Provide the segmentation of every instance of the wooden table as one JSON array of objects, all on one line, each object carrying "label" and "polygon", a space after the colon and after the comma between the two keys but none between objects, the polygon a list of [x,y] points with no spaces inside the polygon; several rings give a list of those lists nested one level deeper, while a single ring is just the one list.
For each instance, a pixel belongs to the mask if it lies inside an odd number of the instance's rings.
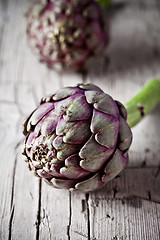
[{"label": "wooden table", "polygon": [[53,189],[44,182],[36,178],[29,172],[21,154],[21,145],[23,138],[21,131],[24,118],[36,107],[41,97],[54,92],[60,87],[77,84],[84,81],[96,84],[115,98],[125,103],[138,92],[145,83],[151,79],[160,77],[160,0],[132,0],[118,1],[114,1],[118,4],[114,9],[111,20],[111,41],[107,51],[110,61],[108,69],[104,60],[99,62],[94,69],[90,69],[85,79],[79,74],[59,74],[46,68],[46,66],[39,63],[36,57],[31,52],[26,42],[24,13],[32,1],[20,0],[0,0],[0,116],[0,234],[0,239],[27,240],[39,239],[76,240],[86,239],[93,240],[160,240],[160,105],[137,126],[133,130],[134,139],[130,152],[130,162],[127,168],[120,177],[115,179],[99,191],[87,194]]}]

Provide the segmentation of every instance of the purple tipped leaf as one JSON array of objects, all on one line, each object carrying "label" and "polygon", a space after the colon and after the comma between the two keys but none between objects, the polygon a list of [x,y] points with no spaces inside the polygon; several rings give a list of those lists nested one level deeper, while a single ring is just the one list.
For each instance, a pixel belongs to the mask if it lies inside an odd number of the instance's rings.
[{"label": "purple tipped leaf", "polygon": [[117,119],[119,116],[119,111],[117,106],[115,102],[112,97],[107,94],[99,92],[93,91],[86,91],[85,94],[86,98],[88,103],[93,104],[94,104],[94,108],[96,108],[98,110],[111,115],[116,117]]},{"label": "purple tipped leaf", "polygon": [[63,189],[69,189],[74,188],[74,187],[77,182],[76,180],[62,179],[52,178],[52,180],[50,181],[56,188]]},{"label": "purple tipped leaf", "polygon": [[66,121],[70,121],[85,120],[89,119],[92,113],[92,108],[90,107],[86,101],[85,96],[81,95],[74,95],[77,96],[72,99],[72,97],[70,97],[70,104],[67,110],[65,115],[63,116]]},{"label": "purple tipped leaf", "polygon": [[101,175],[102,174],[98,173],[96,174],[92,177],[88,179],[83,181],[76,184],[75,187],[76,189],[81,191],[84,192],[89,192],[97,189],[102,187],[104,185],[104,181],[103,183],[101,179]]},{"label": "purple tipped leaf", "polygon": [[103,92],[100,88],[93,84],[78,84],[78,87],[84,90],[88,91],[92,91],[93,90],[99,92]]},{"label": "purple tipped leaf", "polygon": [[[56,127],[56,135],[60,136],[66,134],[68,128],[67,127],[68,122],[64,120],[63,116],[59,117],[59,120]],[[71,123],[73,126],[74,122],[72,123],[71,121],[70,125],[71,127]]]},{"label": "purple tipped leaf", "polygon": [[[57,134],[53,133],[47,137],[45,143],[46,144],[48,149],[52,151],[52,153],[56,151],[53,146],[53,142],[56,137],[56,135]],[[55,152],[54,155],[55,157]]]},{"label": "purple tipped leaf", "polygon": [[28,132],[27,129],[28,124],[30,127],[30,123],[29,125],[28,123],[31,117],[34,112],[34,110],[28,117],[28,119],[27,117],[23,123],[23,134],[26,136]]},{"label": "purple tipped leaf", "polygon": [[39,176],[42,178],[51,179],[51,175],[47,173],[47,172],[42,169],[37,170],[36,172],[38,175]]},{"label": "purple tipped leaf", "polygon": [[63,142],[63,138],[62,136],[58,136],[54,139],[53,144],[54,148],[55,147],[58,152],[57,153],[57,158],[62,161],[64,161],[66,158],[75,153],[78,151],[79,151],[80,147],[79,145],[68,144]]},{"label": "purple tipped leaf", "polygon": [[74,127],[69,129],[69,130],[63,138],[63,139],[65,143],[78,144],[82,144],[86,142],[90,136],[90,128],[88,122],[84,122],[80,121],[77,123],[75,123]]},{"label": "purple tipped leaf", "polygon": [[79,155],[82,159],[80,162],[80,166],[86,170],[88,171],[95,172],[99,170],[109,158],[112,154],[114,150],[115,149],[109,149],[103,146],[96,142],[94,135],[92,135],[90,139],[87,142],[80,150]]},{"label": "purple tipped leaf", "polygon": [[115,101],[119,109],[120,114],[126,121],[127,119],[127,111],[123,104],[121,102],[117,101]]},{"label": "purple tipped leaf", "polygon": [[34,132],[35,133],[35,137],[38,137],[41,132],[41,125],[43,121],[43,119],[41,119],[35,127]]},{"label": "purple tipped leaf", "polygon": [[56,130],[56,134],[59,135],[63,135],[63,140],[65,143],[78,144],[83,144],[90,136],[90,122],[88,121],[84,121],[68,122],[66,121],[62,118],[60,118],[60,119],[57,126]]},{"label": "purple tipped leaf", "polygon": [[74,154],[76,155],[73,155],[69,157],[65,160],[65,167],[64,167],[60,169],[60,173],[65,177],[66,177],[70,179],[80,179],[85,177],[90,174],[90,172],[85,170],[80,167],[79,163],[81,159],[80,158],[78,155],[79,154]]},{"label": "purple tipped leaf", "polygon": [[54,112],[50,112],[46,118],[45,116],[45,118],[41,124],[41,132],[43,136],[47,136],[51,134],[56,128],[58,121],[58,116],[55,115]]},{"label": "purple tipped leaf", "polygon": [[53,109],[54,109],[54,104],[52,103],[45,103],[43,104],[42,104],[34,111],[29,120],[27,126],[27,131],[30,131],[31,127],[32,126],[36,125],[47,113]]},{"label": "purple tipped leaf", "polygon": [[47,173],[52,176],[57,177],[62,177],[60,173],[60,168],[62,167],[62,163],[60,164],[53,164],[47,163],[44,168],[44,169],[46,172]]},{"label": "purple tipped leaf", "polygon": [[120,118],[120,129],[118,138],[119,144],[119,149],[124,150],[128,149],[130,147],[132,140],[132,133],[130,128],[126,121],[121,117]]},{"label": "purple tipped leaf", "polygon": [[105,183],[109,182],[111,180],[117,176],[126,166],[128,162],[128,157],[125,157],[122,152],[118,149],[117,149],[109,163],[107,164],[104,170],[105,173],[102,178],[102,181]]},{"label": "purple tipped leaf", "polygon": [[73,96],[71,96],[61,101],[56,102],[55,105],[55,111],[58,116],[63,116],[66,121],[71,121],[84,120],[88,119],[91,115],[92,110],[90,106],[87,103],[84,96],[85,95],[77,94]]},{"label": "purple tipped leaf", "polygon": [[119,122],[116,118],[112,116],[99,111],[95,109],[93,111],[93,115],[91,123],[91,131],[96,134],[95,137],[98,143],[108,148],[115,148],[117,142],[117,138],[119,130]]},{"label": "purple tipped leaf", "polygon": [[50,186],[53,188],[58,189],[57,187],[53,185],[53,183],[49,180],[44,178],[43,180]]},{"label": "purple tipped leaf", "polygon": [[35,133],[33,132],[31,132],[26,139],[26,148],[29,149],[32,147],[35,142],[36,137],[35,139]]},{"label": "purple tipped leaf", "polygon": [[57,91],[52,98],[55,102],[56,101],[61,100],[76,94],[83,94],[83,90],[82,90],[77,87],[78,88],[74,87],[65,87],[67,88],[62,88]]}]

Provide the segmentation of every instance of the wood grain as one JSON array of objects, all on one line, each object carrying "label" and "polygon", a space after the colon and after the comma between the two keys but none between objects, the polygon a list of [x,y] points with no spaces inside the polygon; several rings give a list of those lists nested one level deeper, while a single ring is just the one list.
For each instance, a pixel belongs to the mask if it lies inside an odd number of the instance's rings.
[{"label": "wood grain", "polygon": [[96,192],[85,194],[81,193],[55,190],[29,172],[21,154],[21,148],[23,137],[21,132],[23,120],[38,104],[42,97],[54,92],[59,88],[70,85],[75,85],[80,82],[91,82],[98,85],[105,91],[124,103],[134,96],[148,80],[160,77],[160,4],[158,0],[143,0],[125,1],[115,0],[111,12],[111,35],[110,44],[106,52],[107,57],[97,60],[86,74],[59,74],[46,68],[43,64],[39,63],[37,59],[31,52],[26,41],[25,32],[25,21],[24,14],[32,1],[18,0],[1,0],[0,5],[0,135],[0,158],[1,162],[0,173],[1,177],[0,192],[0,239],[7,239],[26,240],[30,239],[83,240],[126,240],[130,239],[145,240],[160,240],[160,193],[159,189],[160,181],[160,130],[159,126],[160,112],[160,105],[137,126],[133,130],[134,138],[130,153],[130,162],[128,167],[120,176],[109,183],[102,189]]}]

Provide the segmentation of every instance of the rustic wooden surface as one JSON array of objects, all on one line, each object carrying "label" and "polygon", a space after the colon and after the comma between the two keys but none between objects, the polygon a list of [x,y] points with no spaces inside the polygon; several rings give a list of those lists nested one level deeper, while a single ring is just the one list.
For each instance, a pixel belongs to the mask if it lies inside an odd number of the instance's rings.
[{"label": "rustic wooden surface", "polygon": [[31,1],[21,0],[0,0],[0,173],[0,239],[27,240],[37,239],[76,240],[86,239],[94,240],[160,240],[160,129],[159,125],[160,119],[160,105],[137,126],[133,130],[134,138],[130,153],[130,162],[127,169],[117,178],[111,182],[104,188],[99,191],[88,194],[54,190],[44,182],[37,179],[29,172],[21,154],[21,145],[23,138],[21,131],[23,119],[35,108],[42,96],[56,91],[59,87],[76,84],[83,81],[92,82],[100,86],[107,92],[124,103],[137,93],[143,84],[153,78],[160,78],[160,0],[136,0],[114,1],[118,4],[112,9],[111,26],[111,38],[110,45],[107,51],[110,61],[109,68],[104,60],[99,62],[88,73],[86,78],[76,74],[61,75],[49,70],[37,61],[27,46],[25,35],[25,20],[23,16]]}]

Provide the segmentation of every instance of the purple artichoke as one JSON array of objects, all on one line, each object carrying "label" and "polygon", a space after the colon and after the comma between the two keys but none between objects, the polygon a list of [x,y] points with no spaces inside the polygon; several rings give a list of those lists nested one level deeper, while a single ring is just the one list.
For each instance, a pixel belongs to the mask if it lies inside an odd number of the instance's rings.
[{"label": "purple artichoke", "polygon": [[92,84],[79,84],[78,86],[62,88],[49,97],[42,99],[40,104],[31,114],[24,123],[24,133],[25,137],[24,152],[29,168],[32,169],[35,175],[46,180],[49,184],[55,188],[59,188],[80,190],[84,192],[92,191],[101,187],[120,173],[126,166],[128,162],[128,152],[132,139],[132,135],[130,127],[126,122],[127,114],[125,107],[119,102],[112,99],[112,97],[105,93],[99,88]]},{"label": "purple artichoke", "polygon": [[46,1],[38,0],[32,5],[27,14],[27,34],[29,43],[34,52],[38,54],[40,61],[44,62],[49,66],[47,67],[58,69],[80,71],[85,69],[95,57],[104,54],[104,51],[108,42],[108,21],[104,20],[99,4],[92,0],[72,0]]}]

